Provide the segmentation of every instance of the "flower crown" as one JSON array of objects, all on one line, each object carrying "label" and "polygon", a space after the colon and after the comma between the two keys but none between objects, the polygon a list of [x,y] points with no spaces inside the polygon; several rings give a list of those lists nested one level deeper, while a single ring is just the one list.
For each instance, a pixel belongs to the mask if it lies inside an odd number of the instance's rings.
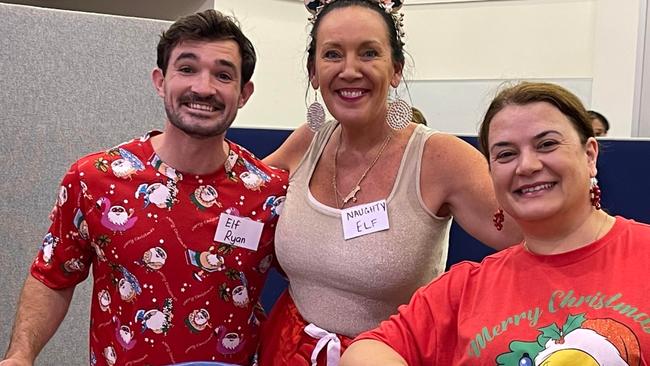
[{"label": "flower crown", "polygon": [[[399,12],[404,2],[401,0],[368,0],[377,4],[381,8],[392,17],[397,33],[398,40],[401,42],[403,37],[405,36],[403,21],[404,15]],[[328,5],[335,2],[337,0],[304,0],[305,7],[312,14],[309,20],[312,24],[314,24],[322,10]]]}]

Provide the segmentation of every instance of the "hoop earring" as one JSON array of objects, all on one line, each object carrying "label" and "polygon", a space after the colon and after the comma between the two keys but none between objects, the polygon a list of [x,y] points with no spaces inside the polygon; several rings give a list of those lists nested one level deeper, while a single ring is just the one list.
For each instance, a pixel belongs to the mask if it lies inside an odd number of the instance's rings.
[{"label": "hoop earring", "polygon": [[493,223],[497,231],[501,231],[503,228],[503,224],[505,217],[502,209],[498,208],[493,217]]},{"label": "hoop earring", "polygon": [[316,88],[314,102],[308,106],[306,118],[308,126],[311,131],[316,132],[322,127],[325,122],[325,112],[322,104],[318,102],[318,91]]},{"label": "hoop earring", "polygon": [[600,210],[601,208],[601,191],[599,186],[598,185],[598,180],[594,177],[593,176],[590,180],[590,198],[592,206],[594,206],[596,210]]},{"label": "hoop earring", "polygon": [[407,127],[412,120],[413,116],[413,112],[411,106],[395,92],[396,94],[395,98],[388,103],[388,108],[386,118],[386,122],[391,129],[398,131],[403,129]]}]

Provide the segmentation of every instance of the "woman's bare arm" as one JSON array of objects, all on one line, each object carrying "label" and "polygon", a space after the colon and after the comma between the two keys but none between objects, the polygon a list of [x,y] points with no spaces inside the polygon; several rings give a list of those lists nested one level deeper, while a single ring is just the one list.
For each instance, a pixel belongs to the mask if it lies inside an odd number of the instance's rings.
[{"label": "woman's bare arm", "polygon": [[297,166],[307,150],[314,135],[314,133],[305,124],[294,131],[280,147],[274,152],[262,160],[266,163],[266,164],[290,171],[291,173]]},{"label": "woman's bare arm", "polygon": [[492,219],[499,206],[496,200],[487,162],[477,149],[453,135],[439,133],[431,136],[427,141],[423,155],[421,175],[421,189],[423,198],[428,207],[435,212],[445,214],[452,214],[463,229],[478,240],[495,249],[500,250],[519,242],[522,238],[520,230],[514,221],[507,216],[500,232],[494,227]]},{"label": "woman's bare arm", "polygon": [[345,352],[341,360],[340,366],[374,366],[378,365],[387,366],[408,366],[405,360],[396,352],[390,347],[384,343],[374,340],[360,340],[353,343]]}]

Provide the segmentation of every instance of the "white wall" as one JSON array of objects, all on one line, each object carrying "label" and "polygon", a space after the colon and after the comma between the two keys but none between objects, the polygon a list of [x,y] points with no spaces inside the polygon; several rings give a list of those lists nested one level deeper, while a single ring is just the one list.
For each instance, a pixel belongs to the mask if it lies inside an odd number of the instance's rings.
[{"label": "white wall", "polygon": [[432,126],[441,130],[457,133],[474,134],[488,104],[503,80],[540,79],[556,82],[568,87],[587,102],[591,100],[591,80],[593,40],[592,36],[594,5],[591,0],[573,1],[530,1],[499,1],[419,5],[406,7],[408,48],[415,62],[412,93],[414,104],[424,112]]},{"label": "white wall", "polygon": [[635,91],[635,104],[634,115],[638,120],[638,124],[632,127],[633,135],[637,136],[650,136],[650,8],[646,1],[643,5],[644,9],[640,12],[646,15],[645,20],[645,24],[641,23],[641,34],[645,36],[640,40],[640,52],[642,61],[637,66],[636,84],[637,88]]},{"label": "white wall", "polygon": [[[612,123],[611,136],[630,136],[632,127],[635,72],[636,68],[640,2],[646,0],[494,0],[470,2],[420,0],[404,6],[407,37],[407,49],[413,57],[415,65],[408,77],[417,83],[423,83],[435,89],[444,83],[488,82],[509,79],[546,79],[571,84],[591,82],[590,93],[586,94],[585,104],[604,113]],[[304,52],[308,35],[307,13],[301,0],[215,0],[215,8],[235,13],[258,50],[260,61],[254,77],[256,91],[251,101],[241,112],[236,125],[241,127],[294,128],[304,120],[306,82]],[[434,125],[442,124],[445,130],[456,133],[473,133],[483,106],[474,106],[476,112],[460,121],[445,125],[442,120],[455,119],[455,115],[443,116]],[[435,104],[444,101],[431,101],[435,111]]]},{"label": "white wall", "polygon": [[253,78],[255,85],[255,91],[248,103],[239,113],[234,126],[239,127],[284,128],[295,128],[304,121],[305,112],[304,97],[307,86],[305,49],[307,36],[307,13],[301,1],[263,0],[215,0],[215,8],[227,14],[233,14],[238,18],[245,33],[252,41],[258,54],[258,62]]},{"label": "white wall", "polygon": [[558,1],[530,0],[526,1],[496,1],[433,5],[419,5],[406,8],[407,43],[416,63],[416,79],[434,80],[467,79],[538,78],[590,77],[592,70],[591,64],[593,44],[592,34],[594,6],[591,0],[572,1],[568,0]]},{"label": "white wall", "polygon": [[593,73],[592,106],[607,117],[611,125],[610,136],[631,136],[633,126],[639,122],[634,120],[634,103],[635,81],[638,76],[637,69],[638,53],[643,51],[639,46],[639,24],[645,20],[645,14],[640,14],[642,0],[595,0],[596,8],[594,32]]},{"label": "white wall", "polygon": [[[579,95],[588,107],[600,111],[608,117],[612,125],[610,136],[650,135],[650,118],[642,114],[650,108],[650,100],[644,101],[641,86],[643,71],[650,69],[650,60],[643,66],[644,40],[647,0],[407,0],[403,10],[406,15],[407,49],[413,57],[414,65],[407,74],[413,102],[424,111],[433,126],[439,129],[455,133],[475,133],[475,126],[496,88],[503,80],[536,79],[557,82],[569,88]],[[136,3],[126,0],[105,1],[95,0],[3,0],[7,2],[57,8],[162,19],[175,19],[180,15],[212,7],[234,13],[242,22],[243,27],[258,49],[260,62],[254,78],[257,88],[253,98],[240,114],[236,125],[246,127],[294,128],[304,120],[306,82],[304,51],[308,34],[307,15],[301,0],[143,0]]]}]

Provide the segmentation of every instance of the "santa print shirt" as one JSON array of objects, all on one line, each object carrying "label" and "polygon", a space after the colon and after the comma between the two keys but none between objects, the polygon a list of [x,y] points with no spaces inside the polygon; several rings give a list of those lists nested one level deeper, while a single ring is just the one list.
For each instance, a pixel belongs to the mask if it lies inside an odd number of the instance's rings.
[{"label": "santa print shirt", "polygon": [[650,283],[647,276],[650,263],[650,226],[618,217],[615,225],[603,238],[585,247],[563,254],[544,256],[531,254],[519,245],[487,257],[480,264],[468,262],[460,263],[425,287],[417,291],[409,304],[399,308],[398,313],[374,330],[362,334],[356,339],[375,339],[390,345],[411,365],[496,365],[519,366],[544,365],[649,365],[650,359]]},{"label": "santa print shirt", "polygon": [[[90,334],[90,365],[163,365],[193,361],[218,361],[243,365],[250,363],[258,343],[259,308],[258,301],[269,267],[273,260],[273,240],[277,218],[281,211],[288,179],[286,171],[267,167],[242,147],[228,141],[230,151],[225,165],[213,174],[198,176],[177,171],[160,160],[153,150],[149,134],[104,152],[89,155],[77,161],[64,176],[51,218],[52,224],[31,269],[32,276],[54,289],[68,288],[84,280],[92,267],[94,285],[92,299]],[[214,239],[222,212],[233,216],[220,243]],[[254,221],[264,225],[257,244],[256,235],[237,231]],[[259,244],[256,250],[241,247]]]}]

